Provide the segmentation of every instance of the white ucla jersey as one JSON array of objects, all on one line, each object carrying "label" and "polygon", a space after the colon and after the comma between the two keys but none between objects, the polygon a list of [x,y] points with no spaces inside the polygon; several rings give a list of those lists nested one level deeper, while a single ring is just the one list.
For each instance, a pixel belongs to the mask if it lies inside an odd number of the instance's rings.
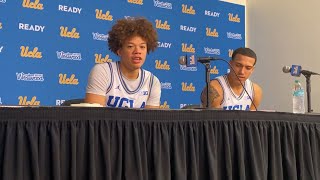
[{"label": "white ucla jersey", "polygon": [[224,96],[222,101],[221,106],[224,110],[250,110],[251,105],[252,103],[248,95],[249,94],[252,99],[253,99],[254,92],[253,87],[253,83],[248,79],[245,81],[244,86],[246,89],[248,93],[248,94],[247,94],[244,89],[241,94],[239,96],[234,93],[227,79],[227,77],[225,74],[224,76],[220,76],[216,78],[220,84],[223,90]]},{"label": "white ucla jersey", "polygon": [[136,80],[132,80],[126,79],[121,74],[120,68],[118,62],[108,63],[110,70],[110,84],[107,89],[106,96],[106,107],[117,107],[140,108],[144,108],[149,97],[153,83],[154,75],[148,71],[140,69],[139,76]]}]

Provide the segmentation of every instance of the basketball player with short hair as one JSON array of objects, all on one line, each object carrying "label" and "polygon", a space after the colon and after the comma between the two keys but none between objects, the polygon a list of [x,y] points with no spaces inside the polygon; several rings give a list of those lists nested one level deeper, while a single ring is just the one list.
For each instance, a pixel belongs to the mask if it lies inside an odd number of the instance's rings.
[{"label": "basketball player with short hair", "polygon": [[[255,52],[249,48],[238,48],[233,52],[232,57],[230,64],[236,72],[234,73],[230,68],[230,73],[226,75],[220,76],[210,81],[209,90],[209,107],[216,108],[222,108],[225,110],[256,110],[250,99],[247,94],[252,98],[254,104],[257,108],[259,106],[262,99],[262,90],[260,86],[256,84],[249,80],[249,76],[250,77],[254,70],[257,59]],[[207,99],[206,94],[206,89],[205,87],[201,94],[201,98],[202,106],[206,108],[206,103]],[[242,83],[246,89],[248,93],[246,93],[241,84]],[[239,78],[238,80],[237,75]]]},{"label": "basketball player with short hair", "polygon": [[144,18],[135,18],[119,19],[109,32],[108,45],[110,50],[120,57],[120,61],[100,64],[96,64],[91,71],[88,80],[88,84],[86,90],[85,103],[97,103],[103,106],[110,107],[146,108],[158,108],[160,104],[161,88],[159,79],[152,74],[152,73],[141,68],[146,59],[146,55],[151,51],[154,51],[157,47],[158,38],[157,33],[151,22],[150,22]]}]

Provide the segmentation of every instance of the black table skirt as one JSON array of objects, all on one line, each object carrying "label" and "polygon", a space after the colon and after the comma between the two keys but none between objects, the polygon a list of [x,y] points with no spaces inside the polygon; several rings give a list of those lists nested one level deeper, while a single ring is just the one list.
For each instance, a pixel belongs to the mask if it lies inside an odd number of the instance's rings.
[{"label": "black table skirt", "polygon": [[12,108],[0,107],[0,179],[17,180],[133,180],[267,180],[320,180],[320,115],[299,115],[290,113],[199,110],[147,110],[65,107],[36,107]]}]

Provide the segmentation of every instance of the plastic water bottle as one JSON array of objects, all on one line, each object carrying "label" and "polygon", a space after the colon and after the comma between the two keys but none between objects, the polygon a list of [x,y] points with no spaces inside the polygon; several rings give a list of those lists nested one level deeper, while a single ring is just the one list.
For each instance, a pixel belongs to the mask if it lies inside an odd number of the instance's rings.
[{"label": "plastic water bottle", "polygon": [[303,113],[301,114],[305,113],[304,98],[304,90],[299,81],[300,80],[295,80],[295,82],[293,88],[293,113]]}]

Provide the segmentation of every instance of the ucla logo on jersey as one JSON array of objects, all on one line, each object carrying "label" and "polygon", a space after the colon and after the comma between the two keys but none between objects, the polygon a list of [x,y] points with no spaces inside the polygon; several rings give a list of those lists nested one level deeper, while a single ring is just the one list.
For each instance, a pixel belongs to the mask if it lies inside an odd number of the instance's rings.
[{"label": "ucla logo on jersey", "polygon": [[142,104],[137,106],[135,106],[135,100],[126,98],[122,98],[118,96],[109,96],[107,100],[106,106],[109,107],[126,107],[130,108],[137,107],[144,108],[146,103],[147,102],[142,102]]},{"label": "ucla logo on jersey", "polygon": [[244,110],[249,111],[250,110],[250,106],[248,105],[233,105],[235,106],[229,105],[231,106],[224,106],[223,109],[226,110]]}]

